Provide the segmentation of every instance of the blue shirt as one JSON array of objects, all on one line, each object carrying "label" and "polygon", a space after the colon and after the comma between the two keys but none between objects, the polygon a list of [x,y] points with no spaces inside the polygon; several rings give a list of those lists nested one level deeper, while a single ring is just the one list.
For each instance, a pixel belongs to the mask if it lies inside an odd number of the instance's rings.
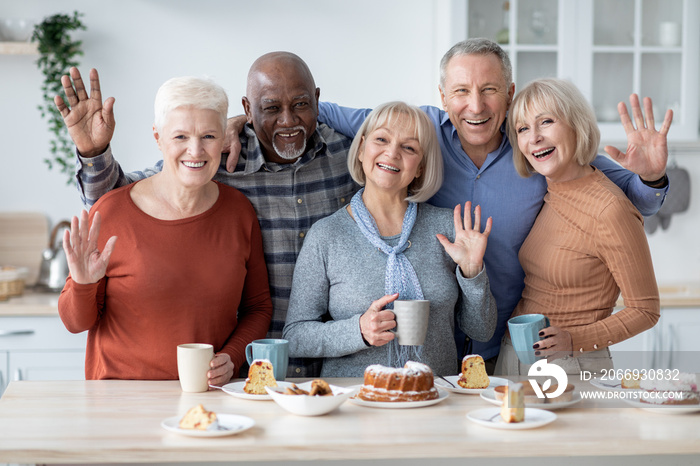
[{"label": "blue shirt", "polygon": [[[493,227],[489,238],[484,260],[492,291],[498,307],[498,321],[494,336],[487,342],[473,341],[471,350],[486,359],[496,356],[509,319],[521,296],[524,286],[524,273],[518,259],[518,253],[542,206],[547,187],[545,178],[537,174],[525,179],[517,173],[513,164],[512,149],[505,132],[505,124],[501,126],[502,141],[499,147],[488,155],[482,166],[478,168],[462,148],[457,132],[445,111],[431,106],[422,106],[422,110],[427,114],[435,126],[444,162],[444,179],[442,187],[429,203],[439,207],[453,208],[471,199],[473,206],[481,205],[482,218],[493,217]],[[638,176],[619,166],[606,157],[598,156],[593,164],[622,189],[643,215],[651,215],[660,208],[668,188],[654,189],[643,184]],[[350,109],[330,103],[321,102],[319,120],[347,136],[353,136],[372,109]]]}]

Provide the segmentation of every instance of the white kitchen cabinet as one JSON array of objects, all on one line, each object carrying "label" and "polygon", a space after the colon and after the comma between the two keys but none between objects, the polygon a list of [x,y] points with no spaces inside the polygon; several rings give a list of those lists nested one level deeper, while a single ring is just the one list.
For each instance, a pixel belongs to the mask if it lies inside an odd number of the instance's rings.
[{"label": "white kitchen cabinet", "polygon": [[57,314],[50,316],[0,316],[0,373],[3,379],[0,385],[0,394],[11,380],[67,380],[84,379],[84,363],[87,332],[72,334],[67,331]]},{"label": "white kitchen cabinet", "polygon": [[8,360],[8,373],[11,381],[26,380],[84,380],[84,371],[85,349],[80,349],[55,351],[14,351],[10,353]]},{"label": "white kitchen cabinet", "polygon": [[660,318],[657,324],[651,329],[630,339],[612,346],[611,349],[616,369],[677,369],[682,372],[689,372],[696,373],[700,372],[700,308],[678,307],[680,308],[662,308]]},{"label": "white kitchen cabinet", "polygon": [[663,368],[678,369],[684,372],[700,372],[700,309],[696,308],[663,309],[660,324],[660,363]]},{"label": "white kitchen cabinet", "polygon": [[[627,102],[632,92],[653,98],[657,122],[662,121],[665,108],[674,109],[674,121],[669,137],[670,141],[695,141],[700,131],[698,106],[699,96],[697,79],[700,59],[700,2],[693,0],[518,0],[503,1],[485,0],[468,0],[465,13],[462,2],[453,2],[452,13],[465,17],[466,37],[486,37],[499,42],[512,58],[516,91],[534,78],[559,77],[573,81],[593,105],[597,115],[603,141],[625,141],[625,135],[615,107],[619,101]],[[451,25],[459,30],[459,23],[452,18]]]}]

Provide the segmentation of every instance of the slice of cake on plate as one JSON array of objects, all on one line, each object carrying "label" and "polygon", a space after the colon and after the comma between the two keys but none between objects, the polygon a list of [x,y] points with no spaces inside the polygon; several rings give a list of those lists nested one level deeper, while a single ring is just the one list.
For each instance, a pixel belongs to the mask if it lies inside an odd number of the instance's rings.
[{"label": "slice of cake on plate", "polygon": [[247,379],[246,379],[243,391],[248,394],[267,395],[265,388],[266,386],[273,387],[278,387],[274,375],[272,363],[266,359],[255,359],[250,365]]},{"label": "slice of cake on plate", "polygon": [[504,422],[511,423],[522,422],[524,419],[525,406],[523,384],[519,383],[509,385],[504,397],[503,403],[501,407],[500,415]]},{"label": "slice of cake on plate", "polygon": [[466,355],[462,361],[462,371],[458,380],[458,384],[463,388],[468,389],[483,389],[489,386],[490,381],[486,371],[483,358],[479,355]]},{"label": "slice of cake on plate", "polygon": [[218,425],[217,417],[215,413],[211,411],[207,411],[201,403],[188,411],[179,423],[179,428],[184,429],[206,430],[211,429],[216,429]]}]

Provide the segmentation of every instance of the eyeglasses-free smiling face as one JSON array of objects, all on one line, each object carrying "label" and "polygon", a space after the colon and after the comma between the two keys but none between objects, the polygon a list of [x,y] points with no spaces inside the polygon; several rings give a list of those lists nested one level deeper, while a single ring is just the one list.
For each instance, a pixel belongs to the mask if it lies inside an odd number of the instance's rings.
[{"label": "eyeglasses-free smiling face", "polygon": [[319,89],[315,87],[314,81],[307,67],[296,57],[285,54],[271,54],[253,67],[248,80],[247,96],[243,98],[243,104],[248,120],[253,126],[267,160],[278,163],[291,163],[304,154],[307,148],[307,143],[317,126]]},{"label": "eyeglasses-free smiling face", "polygon": [[500,61],[495,55],[462,54],[454,56],[446,66],[444,84],[440,90],[443,107],[457,131],[462,147],[470,157],[485,159],[486,155],[499,147],[503,136],[500,130],[513,97],[514,87],[505,81]]},{"label": "eyeglasses-free smiling face", "polygon": [[535,109],[528,114],[524,115],[522,120],[518,120],[515,125],[518,147],[535,171],[543,175],[550,181],[560,182],[579,178],[587,172],[588,166],[581,166],[576,159],[576,133],[566,122],[549,112]]},{"label": "eyeglasses-free smiling face", "polygon": [[211,181],[219,167],[224,139],[224,131],[220,114],[214,110],[185,107],[178,107],[168,113],[160,130],[154,129],[154,134],[164,159],[163,172],[175,177],[185,187],[200,187]]},{"label": "eyeglasses-free smiling face", "polygon": [[407,194],[408,187],[415,178],[421,175],[421,164],[423,157],[423,151],[413,126],[405,117],[400,117],[389,125],[383,125],[373,130],[364,137],[358,157],[362,164],[365,180],[366,190],[377,189],[397,194],[405,198]]}]

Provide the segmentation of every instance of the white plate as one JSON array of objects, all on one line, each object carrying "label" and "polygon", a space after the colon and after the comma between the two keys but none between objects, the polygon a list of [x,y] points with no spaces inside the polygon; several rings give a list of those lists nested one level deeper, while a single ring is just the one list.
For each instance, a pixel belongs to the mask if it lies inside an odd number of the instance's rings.
[{"label": "white plate", "polygon": [[[572,400],[565,402],[530,403],[526,403],[526,408],[537,408],[551,411],[569,407],[574,405],[582,401],[581,393],[573,393]],[[480,396],[486,401],[497,406],[501,406],[502,401],[495,398],[495,392],[493,388],[490,388],[483,391]]]},{"label": "white plate", "polygon": [[183,429],[179,428],[179,422],[181,418],[177,416],[166,419],[162,421],[161,426],[166,430],[180,434],[193,437],[216,437],[227,436],[239,433],[249,429],[255,425],[254,420],[246,416],[227,414],[217,414],[217,419],[219,424],[219,428],[215,430],[209,430]]},{"label": "white plate", "polygon": [[613,380],[607,379],[602,381],[597,379],[593,379],[589,381],[594,387],[605,390],[612,391],[634,391],[639,389],[626,388],[622,388],[620,380],[612,379]]},{"label": "white plate", "polygon": [[438,377],[435,377],[434,383],[447,390],[454,393],[465,394],[479,394],[488,389],[503,385],[507,385],[509,382],[507,379],[495,377],[489,377],[490,384],[487,388],[481,389],[466,389],[459,386],[458,381],[460,377],[460,375],[448,376],[444,377],[455,386],[454,387],[449,385],[446,381]]},{"label": "white plate", "polygon": [[[305,416],[316,416],[325,414],[334,410],[347,400],[351,396],[357,392],[358,388],[346,388],[333,385],[329,385],[333,393],[333,396],[322,396],[292,395],[284,393],[285,389],[280,387],[272,388],[267,386],[266,389],[275,402],[284,409],[294,414]],[[309,391],[311,388],[311,381],[297,385],[300,388]]]},{"label": "white plate", "polygon": [[[269,394],[263,394],[259,395],[255,394],[250,394],[243,391],[245,385],[245,381],[240,381],[227,384],[222,387],[223,391],[235,397],[244,399],[260,401],[273,400]],[[291,382],[277,381],[278,387],[285,388],[291,385]]]},{"label": "white plate", "polygon": [[638,400],[624,399],[626,403],[637,408],[661,414],[676,415],[695,413],[700,411],[700,405],[664,405],[648,403],[645,403]]},{"label": "white plate", "polygon": [[503,421],[500,415],[500,408],[484,408],[467,413],[467,418],[476,423],[485,426],[497,429],[516,430],[537,428],[548,424],[554,421],[558,416],[554,413],[543,409],[525,408],[525,416],[523,422],[515,423],[507,423]]},{"label": "white plate", "polygon": [[355,404],[362,406],[376,408],[396,409],[413,408],[418,408],[433,405],[441,402],[449,396],[448,392],[437,387],[438,393],[438,398],[430,400],[407,402],[380,402],[368,401],[360,399],[355,396],[350,398],[350,401]]}]

